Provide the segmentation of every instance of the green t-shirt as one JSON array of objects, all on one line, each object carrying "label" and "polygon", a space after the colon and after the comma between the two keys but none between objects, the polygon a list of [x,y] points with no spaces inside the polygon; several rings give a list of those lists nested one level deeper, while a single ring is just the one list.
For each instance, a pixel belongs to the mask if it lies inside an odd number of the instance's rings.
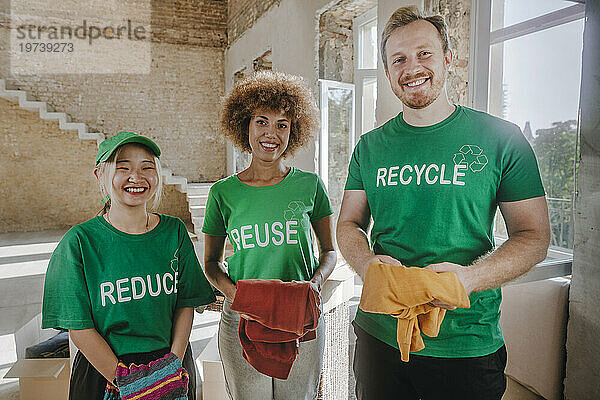
[{"label": "green t-shirt", "polygon": [[111,226],[101,215],[73,227],[65,234],[50,259],[45,280],[42,316],[42,328],[84,329],[95,328],[118,356],[129,353],[146,352],[170,347],[174,314],[177,308],[198,306],[211,303],[216,299],[202,271],[184,224],[180,219],[161,214],[159,224],[150,232],[135,235],[122,232]]},{"label": "green t-shirt", "polygon": [[332,214],[332,209],[323,184],[318,176],[292,167],[284,179],[276,185],[261,187],[254,187],[244,184],[235,174],[215,183],[211,188],[208,197],[202,232],[209,235],[220,236],[227,236],[234,249],[234,254],[227,258],[229,276],[234,283],[241,279],[280,279],[284,281],[309,280],[319,265],[312,248],[311,223]]},{"label": "green t-shirt", "polygon": [[[428,127],[416,127],[408,125],[400,114],[380,127],[363,135],[354,150],[349,166],[349,171],[345,190],[365,190],[374,223],[371,232],[371,242],[375,254],[390,255],[408,266],[422,267],[433,263],[448,262],[467,265],[494,248],[493,219],[499,202],[509,202],[544,196],[544,191],[533,151],[518,127],[511,123],[465,107],[457,106],[455,111],[444,121]],[[470,294],[471,307],[447,312],[438,335],[434,339],[422,334],[426,349],[415,354],[440,357],[474,357],[493,353],[504,344],[499,322],[500,288]],[[388,315],[366,313],[359,309],[356,316],[358,325],[373,336],[396,348],[396,319]]]}]

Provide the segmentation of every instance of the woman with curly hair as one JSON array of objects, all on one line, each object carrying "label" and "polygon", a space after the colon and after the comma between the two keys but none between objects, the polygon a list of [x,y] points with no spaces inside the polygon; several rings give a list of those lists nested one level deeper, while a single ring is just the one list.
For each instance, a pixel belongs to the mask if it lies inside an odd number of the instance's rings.
[{"label": "woman with curly hair", "polygon": [[[316,329],[316,340],[300,341],[298,353],[287,379],[274,378],[255,369],[248,361],[247,348],[243,349],[238,336],[240,318],[253,319],[232,310],[232,302],[239,299],[238,282],[257,279],[305,282],[319,298],[322,285],[331,273],[336,263],[331,222],[332,209],[323,183],[317,175],[286,165],[283,160],[308,143],[317,126],[317,110],[312,94],[300,77],[270,72],[261,72],[237,85],[225,99],[220,122],[221,129],[238,149],[252,154],[250,167],[214,184],[210,191],[202,230],[205,234],[205,264],[207,279],[226,296],[219,328],[219,348],[229,394],[232,399],[316,399],[324,347],[324,327],[321,320]],[[226,236],[234,247],[234,254],[227,258],[227,269],[223,259]],[[314,231],[319,245],[319,259],[313,252],[311,226]]]}]

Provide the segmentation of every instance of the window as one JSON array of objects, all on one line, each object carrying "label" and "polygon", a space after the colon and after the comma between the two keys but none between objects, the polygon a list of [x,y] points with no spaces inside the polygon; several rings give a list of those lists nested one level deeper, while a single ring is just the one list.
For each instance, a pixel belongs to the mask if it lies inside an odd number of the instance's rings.
[{"label": "window", "polygon": [[[519,125],[535,151],[547,195],[552,233],[551,247],[558,252],[570,251],[573,247],[573,197],[575,186],[578,117],[584,18],[584,5],[562,0],[475,0],[473,4],[472,14],[471,73],[473,83],[470,98],[473,106]],[[495,232],[497,236],[507,236],[501,216],[497,215]]]},{"label": "window", "polygon": [[337,220],[343,196],[344,185],[346,180],[348,166],[354,145],[354,117],[355,109],[354,104],[355,98],[354,85],[350,83],[345,83],[327,80],[319,80],[320,86],[320,105],[321,133],[319,137],[319,174],[327,188],[334,212],[334,219]]},{"label": "window", "polygon": [[[250,164],[251,160],[251,155],[247,153],[240,151],[237,147],[233,147],[230,143],[230,145],[233,151],[233,172],[238,173],[242,171],[247,168]],[[245,67],[240,70],[234,73],[233,80],[233,85],[235,85],[247,78],[247,70]]]},{"label": "window", "polygon": [[376,127],[375,110],[377,95],[377,59],[378,55],[377,40],[377,9],[374,8],[354,19],[353,23],[354,39],[354,62],[355,66],[354,73],[354,79],[356,90],[357,107],[356,108],[356,138],[360,138],[360,135]]}]

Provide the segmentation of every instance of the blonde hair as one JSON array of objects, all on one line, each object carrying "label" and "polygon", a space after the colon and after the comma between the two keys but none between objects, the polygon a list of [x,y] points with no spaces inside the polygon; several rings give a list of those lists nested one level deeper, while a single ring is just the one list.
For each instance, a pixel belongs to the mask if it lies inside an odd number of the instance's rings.
[{"label": "blonde hair", "polygon": [[[116,161],[125,146],[123,145],[114,151],[106,161],[102,162],[97,165],[99,184],[102,198],[109,196],[108,200],[104,205],[103,209],[98,213],[101,215],[106,214],[110,208],[112,201],[111,199],[114,198],[114,191],[112,183],[116,170]],[[139,146],[145,149],[148,153],[152,155],[158,177],[158,184],[154,193],[150,199],[151,203],[150,210],[156,210],[159,206],[162,199],[163,179],[161,166],[159,158],[155,156],[149,148],[139,143],[130,143]]]},{"label": "blonde hair", "polygon": [[400,7],[391,15],[382,32],[380,48],[383,63],[386,72],[388,68],[386,54],[386,45],[389,38],[396,29],[402,27],[419,20],[423,20],[432,24],[438,32],[444,54],[450,49],[447,25],[443,16],[437,15],[426,16],[420,9],[415,6]]}]

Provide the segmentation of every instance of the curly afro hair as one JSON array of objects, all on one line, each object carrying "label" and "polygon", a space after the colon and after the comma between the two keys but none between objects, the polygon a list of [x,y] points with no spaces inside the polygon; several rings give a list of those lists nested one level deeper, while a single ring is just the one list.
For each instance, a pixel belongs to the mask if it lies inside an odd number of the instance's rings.
[{"label": "curly afro hair", "polygon": [[263,109],[281,111],[291,121],[289,142],[283,156],[291,155],[297,150],[307,144],[318,128],[318,110],[313,96],[309,88],[305,84],[303,78],[278,72],[261,71],[239,83],[224,99],[220,120],[221,129],[227,138],[231,140],[234,145],[242,151],[252,153],[249,143],[249,123],[256,109]]}]

